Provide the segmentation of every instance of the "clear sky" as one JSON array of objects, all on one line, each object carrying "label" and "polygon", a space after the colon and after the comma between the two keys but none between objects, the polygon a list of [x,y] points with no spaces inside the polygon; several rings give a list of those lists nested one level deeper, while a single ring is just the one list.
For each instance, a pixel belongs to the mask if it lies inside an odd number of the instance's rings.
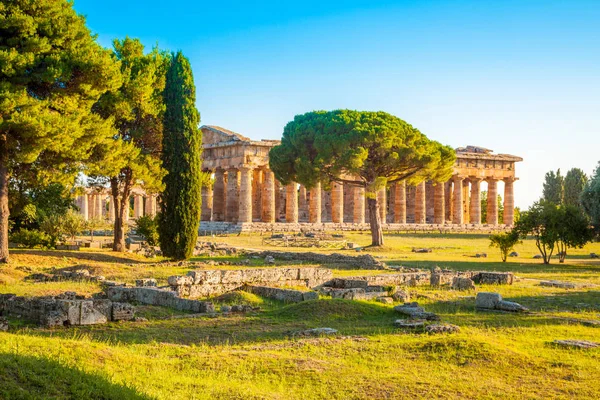
[{"label": "clear sky", "polygon": [[317,109],[383,110],[402,118],[433,139],[452,146],[477,145],[525,158],[517,167],[516,204],[524,208],[540,197],[544,173],[550,169],[578,167],[590,175],[600,159],[600,0],[580,1],[576,0],[380,1],[371,0],[270,2],[130,0],[75,0],[75,10],[87,16],[88,24],[103,46],[110,47],[113,38],[138,37],[149,47],[157,44],[161,49],[182,50],[192,63],[197,90],[197,104],[204,124],[219,125],[255,139],[280,139],[284,125],[298,114]]}]

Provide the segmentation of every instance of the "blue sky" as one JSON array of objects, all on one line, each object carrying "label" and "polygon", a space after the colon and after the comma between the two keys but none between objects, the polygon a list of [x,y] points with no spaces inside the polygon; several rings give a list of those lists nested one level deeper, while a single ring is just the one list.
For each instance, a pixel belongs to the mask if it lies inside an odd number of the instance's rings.
[{"label": "blue sky", "polygon": [[182,50],[192,63],[197,89],[197,103],[204,124],[220,125],[255,139],[279,139],[284,125],[297,114],[317,109],[385,110],[411,123],[429,137],[454,147],[470,144],[524,157],[525,161],[517,166],[516,204],[524,208],[540,197],[544,173],[550,169],[578,167],[591,174],[600,158],[600,1],[484,1],[328,1],[276,2],[113,0],[75,0],[75,10],[87,16],[88,24],[104,46],[110,47],[113,38],[138,37],[149,47],[157,44],[161,49]]}]

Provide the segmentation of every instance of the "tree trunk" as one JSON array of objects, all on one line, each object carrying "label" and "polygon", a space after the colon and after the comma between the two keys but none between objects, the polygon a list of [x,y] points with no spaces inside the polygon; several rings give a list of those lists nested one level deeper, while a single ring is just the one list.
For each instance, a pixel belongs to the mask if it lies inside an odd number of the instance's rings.
[{"label": "tree trunk", "polygon": [[382,225],[379,210],[379,205],[376,198],[367,198],[367,200],[369,211],[369,219],[372,238],[371,246],[383,246],[384,243]]},{"label": "tree trunk", "polygon": [[0,139],[0,263],[9,263],[8,236],[9,215],[8,198],[9,196],[8,191],[8,182],[9,178],[8,169],[8,150],[6,147],[6,136],[4,133]]},{"label": "tree trunk", "polygon": [[120,252],[126,251],[125,238],[125,217],[124,219],[125,213],[129,213],[129,184],[125,184],[124,190],[121,196],[119,192],[119,183],[117,178],[111,178],[111,187],[114,205],[114,224],[113,247],[113,251]]}]

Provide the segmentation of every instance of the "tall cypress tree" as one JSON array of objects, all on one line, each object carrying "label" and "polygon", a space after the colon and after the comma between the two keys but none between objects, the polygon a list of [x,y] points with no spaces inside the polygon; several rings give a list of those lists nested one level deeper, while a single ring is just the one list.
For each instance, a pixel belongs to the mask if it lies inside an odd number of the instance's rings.
[{"label": "tall cypress tree", "polygon": [[161,212],[159,219],[160,244],[164,255],[176,259],[186,259],[191,257],[197,238],[201,212],[201,150],[202,134],[199,128],[200,116],[195,106],[195,86],[189,61],[180,51],[173,55],[166,79],[164,98],[166,107],[164,116],[162,161],[167,173],[163,180],[165,188],[161,198]]}]

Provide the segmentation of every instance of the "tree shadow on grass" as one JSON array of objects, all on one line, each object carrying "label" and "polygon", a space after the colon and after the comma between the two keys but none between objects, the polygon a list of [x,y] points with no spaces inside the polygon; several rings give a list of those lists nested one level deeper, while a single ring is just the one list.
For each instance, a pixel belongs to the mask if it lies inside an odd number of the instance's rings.
[{"label": "tree shadow on grass", "polygon": [[20,254],[25,255],[46,257],[65,258],[73,258],[79,260],[99,262],[114,263],[141,264],[152,264],[157,262],[154,260],[141,260],[120,256],[118,252],[113,253],[101,251],[92,251],[88,252],[84,251],[73,251],[51,250],[42,250],[18,249],[10,251],[14,254]]},{"label": "tree shadow on grass", "polygon": [[56,361],[41,357],[26,356],[14,353],[0,353],[0,398],[7,399],[38,399],[53,398],[86,399],[151,399],[133,388],[112,383],[102,376],[84,372],[78,369],[66,366]]}]

